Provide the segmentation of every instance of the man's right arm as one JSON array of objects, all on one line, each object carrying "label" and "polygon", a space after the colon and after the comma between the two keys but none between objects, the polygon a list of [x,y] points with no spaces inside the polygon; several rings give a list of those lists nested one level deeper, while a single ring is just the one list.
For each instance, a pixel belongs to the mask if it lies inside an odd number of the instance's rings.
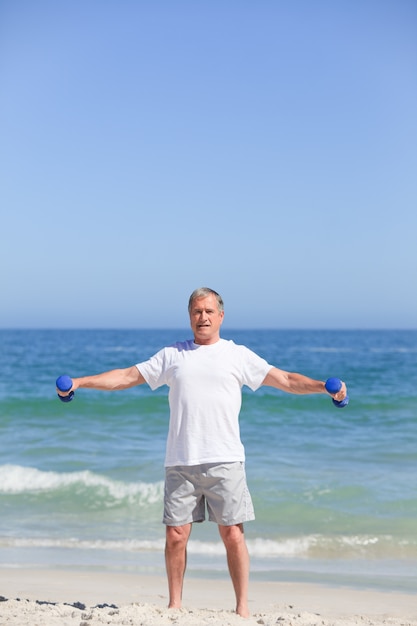
[{"label": "man's right arm", "polygon": [[[99,390],[111,391],[127,389],[139,385],[144,384],[146,381],[136,366],[126,368],[111,370],[100,374],[75,378],[72,377],[73,385],[70,391],[75,391],[80,388],[87,388]],[[61,392],[60,390],[60,395],[68,395]]]}]

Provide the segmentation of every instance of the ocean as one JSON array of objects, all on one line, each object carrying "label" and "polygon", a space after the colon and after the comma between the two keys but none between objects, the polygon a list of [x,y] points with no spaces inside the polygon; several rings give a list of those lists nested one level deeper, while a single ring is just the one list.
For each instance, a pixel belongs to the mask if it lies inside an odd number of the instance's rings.
[{"label": "ocean", "polygon": [[[251,559],[251,580],[318,582],[415,593],[417,584],[417,331],[223,330],[222,337],[247,345],[274,365],[324,380],[332,375],[342,378],[348,385],[350,404],[338,410],[327,396],[292,396],[264,386],[255,393],[244,387],[240,431],[246,451],[247,476],[257,519],[244,527]],[[102,570],[164,575],[163,466],[168,420],[167,388],[152,392],[146,385],[114,393],[79,389],[71,403],[61,403],[55,393],[55,379],[61,374],[79,376],[129,366],[146,359],[162,347],[191,336],[186,330],[0,330],[0,562],[5,568],[47,567],[94,571]],[[194,524],[189,544],[187,577],[228,578],[225,554],[215,523]]]}]

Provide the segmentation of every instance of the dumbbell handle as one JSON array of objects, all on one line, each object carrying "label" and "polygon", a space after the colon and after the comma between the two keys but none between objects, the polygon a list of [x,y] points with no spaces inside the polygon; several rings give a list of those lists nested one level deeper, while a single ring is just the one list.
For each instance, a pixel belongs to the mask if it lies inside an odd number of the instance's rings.
[{"label": "dumbbell handle", "polygon": [[[56,386],[58,390],[63,392],[67,392],[71,389],[73,385],[73,381],[68,375],[62,375],[57,378],[56,382]],[[68,395],[64,396],[57,394],[59,398],[62,402],[69,402],[73,399],[75,392],[71,390]]]},{"label": "dumbbell handle", "polygon": [[[333,377],[326,380],[325,387],[329,393],[334,394],[341,390],[342,382],[339,378]],[[344,408],[349,402],[349,398],[347,394],[344,400],[338,401],[333,398],[332,399],[334,405],[339,408]]]}]

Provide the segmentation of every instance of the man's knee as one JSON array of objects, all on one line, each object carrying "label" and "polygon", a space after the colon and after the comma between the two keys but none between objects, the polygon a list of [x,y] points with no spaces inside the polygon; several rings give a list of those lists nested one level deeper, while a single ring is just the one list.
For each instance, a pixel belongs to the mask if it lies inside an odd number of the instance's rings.
[{"label": "man's knee", "polygon": [[185,547],[187,543],[190,533],[190,525],[184,526],[166,526],[166,548],[178,548]]},{"label": "man's knee", "polygon": [[238,525],[224,526],[219,525],[219,531],[224,543],[226,548],[238,545],[245,542],[243,524],[236,524]]}]

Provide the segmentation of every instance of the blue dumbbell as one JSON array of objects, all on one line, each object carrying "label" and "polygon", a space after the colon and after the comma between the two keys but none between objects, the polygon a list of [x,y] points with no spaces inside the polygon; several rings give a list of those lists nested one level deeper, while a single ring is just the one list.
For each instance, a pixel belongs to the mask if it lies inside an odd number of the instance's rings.
[{"label": "blue dumbbell", "polygon": [[[325,384],[325,388],[329,393],[334,394],[341,390],[342,382],[339,378],[333,377],[327,380]],[[332,398],[334,405],[339,408],[344,408],[349,402],[349,398],[347,394],[346,396],[342,401],[338,401]]]},{"label": "blue dumbbell", "polygon": [[[68,375],[62,375],[57,378],[56,382],[56,386],[59,390],[63,392],[67,392],[71,389],[73,385],[73,381]],[[58,393],[57,395],[62,402],[69,402],[73,399],[75,392],[71,391],[68,395],[62,396]]]}]

